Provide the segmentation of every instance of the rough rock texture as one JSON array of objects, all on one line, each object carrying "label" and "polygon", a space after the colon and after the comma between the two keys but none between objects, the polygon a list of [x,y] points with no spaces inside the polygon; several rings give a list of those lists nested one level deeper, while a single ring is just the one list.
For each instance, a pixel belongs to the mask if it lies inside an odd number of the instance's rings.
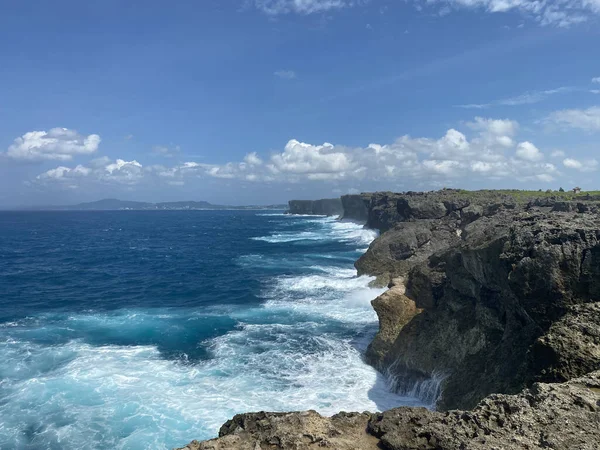
[{"label": "rough rock texture", "polygon": [[401,222],[397,224],[373,242],[367,251],[355,264],[359,275],[366,274],[378,277],[380,284],[387,284],[393,277],[406,277],[409,271],[418,264],[424,262],[435,253],[460,243],[460,234],[459,224],[455,219],[446,217],[440,220],[425,220]]},{"label": "rough rock texture", "polygon": [[254,413],[237,415],[221,427],[218,439],[202,442],[193,441],[181,450],[250,450],[281,449],[298,450],[326,448],[341,450],[377,450],[379,440],[367,432],[367,425],[372,416],[367,413],[341,413],[330,418],[323,417],[313,411],[288,413]]},{"label": "rough rock texture", "polygon": [[416,303],[405,295],[405,287],[403,278],[398,278],[392,280],[387,291],[371,302],[378,315],[379,321],[379,330],[369,347],[368,355],[370,360],[377,361],[383,359],[390,350],[402,328],[422,310],[416,307]]},{"label": "rough rock texture", "polygon": [[298,413],[262,413],[238,415],[221,428],[218,439],[202,442],[195,441],[180,450],[299,450],[323,448],[342,450],[537,450],[545,449],[564,450],[598,450],[600,446],[600,372],[596,372],[563,384],[536,384],[517,395],[492,395],[484,399],[471,411],[433,412],[423,408],[398,408],[379,414],[341,413],[331,418],[324,418],[313,411]]},{"label": "rough rock texture", "polygon": [[[386,302],[374,301],[373,305],[380,319],[380,332],[367,351],[367,360],[391,377],[400,392],[414,392],[415,384],[437,377],[443,379],[438,409],[470,408],[485,396],[495,392],[514,393],[535,381],[561,382],[600,368],[600,220],[593,203],[573,208],[556,207],[557,202],[531,202],[518,204],[512,199],[486,194],[467,201],[444,190],[439,193],[372,196],[372,204],[389,205],[392,198],[396,212],[379,209],[376,216],[388,230],[379,237],[356,265],[360,273],[375,275],[383,282],[395,277],[404,277],[407,289],[404,296],[385,294]],[[412,301],[421,312],[406,322],[407,301]],[[392,225],[391,216],[401,221]]]},{"label": "rough rock texture", "polygon": [[341,200],[343,208],[343,214],[342,219],[354,221],[363,224],[367,223],[369,213],[367,205],[368,206],[371,198],[371,194],[351,194],[342,196]]},{"label": "rough rock texture", "polygon": [[343,214],[343,210],[342,203],[340,198],[333,199],[309,200],[291,200],[288,202],[289,206],[288,214],[314,215],[323,215],[330,216]]},{"label": "rough rock texture", "polygon": [[514,196],[502,191],[480,191],[472,192],[452,190],[444,190],[433,192],[411,192],[403,193],[381,192],[370,194],[369,198],[367,227],[379,229],[382,233],[392,228],[398,223],[411,220],[428,219],[440,219],[447,216],[461,213],[466,207],[470,216],[490,215],[503,208],[512,209],[518,204]]},{"label": "rough rock texture", "polygon": [[596,450],[600,449],[600,373],[596,372],[586,377],[564,384],[535,384],[517,396],[495,394],[486,398],[471,411],[432,412],[425,409],[401,408],[388,411],[374,417],[369,424],[369,432],[381,439],[380,445],[383,450],[515,450],[519,449]]}]

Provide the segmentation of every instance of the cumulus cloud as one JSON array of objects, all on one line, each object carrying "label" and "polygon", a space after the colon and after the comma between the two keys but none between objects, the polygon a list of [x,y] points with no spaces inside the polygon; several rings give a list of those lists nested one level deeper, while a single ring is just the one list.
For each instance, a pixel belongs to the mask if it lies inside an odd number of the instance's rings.
[{"label": "cumulus cloud", "polygon": [[274,75],[282,79],[287,79],[289,80],[297,78],[297,76],[295,72],[291,70],[279,70],[275,72],[274,71]]},{"label": "cumulus cloud", "polygon": [[567,168],[577,170],[583,172],[589,172],[597,170],[599,164],[597,160],[593,159],[582,161],[575,159],[571,158],[567,158],[563,160],[563,165]]},{"label": "cumulus cloud", "polygon": [[439,3],[441,9],[447,12],[448,8],[455,9],[473,9],[491,13],[499,13],[516,12],[533,19],[544,26],[569,27],[586,21],[592,16],[600,15],[600,2],[596,0],[550,0],[546,1],[532,0],[426,0],[414,0],[419,8],[423,4]]},{"label": "cumulus cloud", "polygon": [[82,181],[92,181],[130,185],[138,183],[143,178],[144,174],[142,165],[137,160],[127,161],[120,159],[112,161],[107,158],[102,158],[91,161],[88,166],[78,165],[73,168],[62,166],[49,170],[37,176],[36,181],[41,183],[56,182],[71,186],[75,183]]},{"label": "cumulus cloud", "polygon": [[101,140],[99,135],[93,134],[86,136],[80,135],[76,131],[65,128],[53,128],[48,131],[33,131],[26,133],[22,136],[15,139],[13,143],[8,149],[5,154],[9,158],[22,161],[37,161],[50,160],[69,161],[76,155],[90,155],[97,151]]},{"label": "cumulus cloud", "polygon": [[592,83],[596,83],[600,84],[600,77],[596,77],[591,79]]},{"label": "cumulus cloud", "polygon": [[587,109],[569,109],[556,111],[550,114],[544,121],[544,122],[558,125],[564,127],[584,130],[586,131],[593,132],[600,131],[600,107],[595,106]]},{"label": "cumulus cloud", "polygon": [[540,150],[534,145],[530,142],[526,141],[521,143],[517,146],[516,152],[516,156],[522,160],[531,161],[535,162],[544,159],[544,156]]},{"label": "cumulus cloud", "polygon": [[507,119],[488,119],[480,117],[476,117],[473,122],[468,122],[468,126],[473,129],[485,132],[497,136],[505,135],[510,136],[514,136],[518,129],[518,123],[515,121]]},{"label": "cumulus cloud", "polygon": [[244,159],[244,162],[251,165],[258,166],[262,164],[263,162],[258,156],[256,152],[252,152],[252,153],[247,154]]},{"label": "cumulus cloud", "polygon": [[120,159],[97,158],[86,165],[69,168],[63,165],[39,175],[38,182],[49,183],[69,181],[132,184],[161,181],[171,185],[180,185],[192,178],[235,180],[251,182],[271,182],[294,183],[313,181],[334,182],[338,181],[377,182],[395,183],[408,180],[444,183],[445,181],[466,178],[488,180],[506,179],[547,182],[561,175],[553,164],[545,162],[543,154],[532,142],[515,143],[520,125],[512,120],[477,117],[466,125],[466,130],[450,129],[438,138],[402,136],[390,144],[372,143],[365,147],[353,147],[329,143],[313,144],[292,139],[280,151],[261,157],[256,152],[248,153],[241,161],[222,164],[206,164],[191,161],[170,166],[154,165],[143,167],[139,162]]}]

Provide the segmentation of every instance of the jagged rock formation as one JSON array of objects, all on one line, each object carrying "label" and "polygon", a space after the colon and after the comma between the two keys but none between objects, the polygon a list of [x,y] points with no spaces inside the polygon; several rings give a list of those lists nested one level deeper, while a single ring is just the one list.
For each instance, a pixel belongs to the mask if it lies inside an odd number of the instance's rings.
[{"label": "jagged rock formation", "polygon": [[386,231],[371,246],[369,250],[356,264],[359,272],[377,276],[382,283],[397,276],[405,279],[406,293],[385,292],[386,301],[376,300],[372,303],[380,318],[380,330],[367,352],[368,361],[392,377],[399,391],[412,391],[415,384],[436,377],[446,377],[441,386],[442,395],[436,406],[441,409],[472,407],[485,396],[493,392],[514,393],[535,381],[561,382],[600,368],[600,220],[595,203],[539,202],[518,203],[514,199],[494,194],[465,198],[451,190],[432,194],[373,195],[369,221],[377,220]]},{"label": "jagged rock formation", "polygon": [[343,215],[343,210],[341,198],[336,198],[334,199],[308,200],[290,200],[288,214],[314,215],[324,215],[328,216]]},{"label": "jagged rock formation", "polygon": [[596,372],[563,384],[537,384],[517,395],[494,394],[486,398],[471,411],[433,412],[423,408],[398,408],[379,414],[361,413],[341,413],[330,418],[324,418],[313,411],[294,413],[259,413],[238,415],[221,427],[218,439],[202,442],[193,441],[181,450],[304,450],[324,448],[344,450],[523,450],[555,449],[560,450],[598,450],[600,441],[600,372]]},{"label": "jagged rock formation", "polygon": [[417,308],[415,301],[405,295],[406,291],[404,278],[395,278],[390,282],[388,290],[372,301],[372,305],[378,314],[380,324],[379,331],[369,346],[369,357],[372,362],[383,361],[394,344],[402,328],[414,318],[418,314],[422,312],[422,309]]}]

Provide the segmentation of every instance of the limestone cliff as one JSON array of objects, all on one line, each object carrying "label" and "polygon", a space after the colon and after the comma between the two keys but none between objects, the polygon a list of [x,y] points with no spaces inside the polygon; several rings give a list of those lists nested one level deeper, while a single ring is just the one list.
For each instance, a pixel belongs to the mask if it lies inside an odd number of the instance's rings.
[{"label": "limestone cliff", "polygon": [[349,194],[341,197],[343,212],[342,219],[354,221],[362,224],[366,224],[368,220],[369,214],[368,206],[370,202],[371,194]]},{"label": "limestone cliff", "polygon": [[485,396],[494,392],[513,393],[535,381],[561,382],[600,368],[600,220],[595,203],[520,201],[494,193],[466,198],[454,191],[437,193],[373,196],[369,220],[387,229],[356,264],[359,272],[378,276],[379,281],[403,280],[405,292],[390,290],[372,303],[380,318],[380,330],[368,350],[366,359],[394,380],[397,391],[413,392],[415,383],[444,378],[438,391],[426,393],[435,396],[441,393],[437,406],[441,409],[472,407]]},{"label": "limestone cliff", "polygon": [[291,200],[288,202],[289,206],[288,214],[317,215],[334,216],[343,214],[342,200],[339,197],[334,199],[308,200]]}]

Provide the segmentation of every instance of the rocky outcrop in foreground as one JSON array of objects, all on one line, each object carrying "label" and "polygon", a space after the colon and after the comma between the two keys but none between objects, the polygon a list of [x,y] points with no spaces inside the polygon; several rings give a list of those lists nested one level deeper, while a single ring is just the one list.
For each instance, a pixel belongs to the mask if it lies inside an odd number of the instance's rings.
[{"label": "rocky outcrop in foreground", "polygon": [[311,215],[323,215],[328,216],[343,215],[343,210],[342,203],[340,198],[333,199],[309,200],[291,200],[288,202],[289,206],[288,214]]},{"label": "rocky outcrop in foreground", "polygon": [[486,398],[470,411],[433,412],[423,408],[397,408],[380,414],[362,413],[342,413],[326,419],[313,411],[292,413],[259,413],[238,415],[221,427],[218,439],[202,442],[195,441],[180,450],[304,450],[326,448],[341,450],[521,450],[553,449],[558,450],[598,450],[600,446],[600,372],[596,372],[560,385],[538,383],[517,395],[494,394]]}]

